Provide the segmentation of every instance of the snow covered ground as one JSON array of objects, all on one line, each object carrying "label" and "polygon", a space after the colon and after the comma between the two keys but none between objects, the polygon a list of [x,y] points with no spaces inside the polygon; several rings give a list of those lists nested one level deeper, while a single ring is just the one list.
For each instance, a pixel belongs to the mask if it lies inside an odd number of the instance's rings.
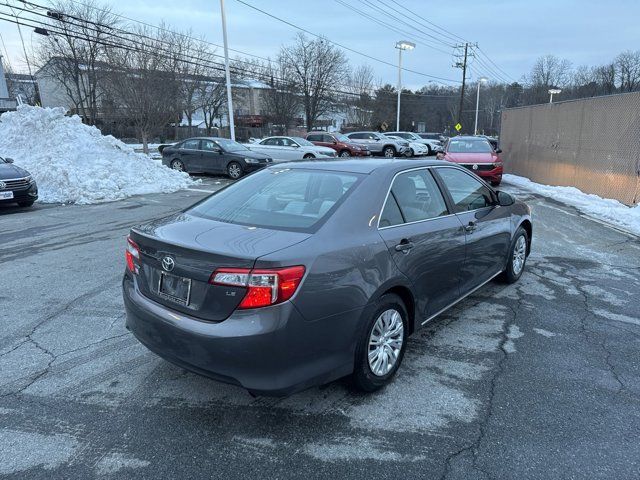
[{"label": "snow covered ground", "polygon": [[614,225],[632,233],[640,235],[640,205],[629,207],[615,200],[602,198],[596,195],[585,193],[575,187],[553,186],[544,185],[533,182],[527,178],[509,174],[505,174],[502,179],[509,183],[525,189],[556,200],[568,205],[575,207],[584,214]]},{"label": "snow covered ground", "polygon": [[27,169],[37,181],[39,189],[39,201],[46,203],[69,203],[86,204],[118,200],[134,195],[178,191],[196,183],[186,174],[169,169],[146,155],[135,152],[132,147],[110,136],[103,136],[97,128],[82,124],[79,116],[66,116],[63,108],[44,108],[29,106],[20,106],[17,111],[4,113],[0,118],[0,156],[12,157],[17,165]]}]

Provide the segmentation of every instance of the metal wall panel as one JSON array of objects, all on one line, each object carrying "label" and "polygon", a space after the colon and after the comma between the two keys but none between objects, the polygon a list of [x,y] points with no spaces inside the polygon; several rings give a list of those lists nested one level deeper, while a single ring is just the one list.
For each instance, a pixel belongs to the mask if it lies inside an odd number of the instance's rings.
[{"label": "metal wall panel", "polygon": [[629,205],[637,204],[640,199],[640,92],[622,94],[503,110],[500,142],[506,172],[526,177],[535,182],[550,185],[573,186],[587,193],[592,193],[607,198],[613,198]]}]

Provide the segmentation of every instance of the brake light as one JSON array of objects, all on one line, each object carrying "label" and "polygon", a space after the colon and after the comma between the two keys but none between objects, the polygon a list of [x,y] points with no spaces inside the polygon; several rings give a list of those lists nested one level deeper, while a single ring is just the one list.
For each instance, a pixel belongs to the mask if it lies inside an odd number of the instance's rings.
[{"label": "brake light", "polygon": [[247,287],[247,292],[237,308],[244,309],[257,308],[281,303],[291,298],[297,289],[305,273],[304,265],[275,269],[257,269],[221,268],[216,270],[211,276],[209,283],[216,285]]},{"label": "brake light", "polygon": [[138,245],[129,237],[127,237],[127,243],[125,255],[127,267],[131,273],[138,274],[138,267],[136,263],[140,258],[139,249]]}]

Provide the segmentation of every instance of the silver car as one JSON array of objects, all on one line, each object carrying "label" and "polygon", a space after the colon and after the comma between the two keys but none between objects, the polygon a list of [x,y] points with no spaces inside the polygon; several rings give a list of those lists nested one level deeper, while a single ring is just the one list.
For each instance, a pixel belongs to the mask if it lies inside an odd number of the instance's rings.
[{"label": "silver car", "polygon": [[300,137],[278,136],[273,136],[263,139],[256,143],[247,144],[246,147],[255,152],[267,155],[277,161],[286,161],[306,159],[336,157],[337,153],[334,149],[316,145]]},{"label": "silver car", "polygon": [[381,133],[370,131],[364,132],[353,132],[346,135],[354,143],[368,147],[372,154],[377,155],[382,155],[388,158],[392,158],[398,156],[405,156],[409,151],[409,147],[408,142],[401,142],[397,140],[388,138]]},{"label": "silver car", "polygon": [[417,134],[412,132],[401,131],[399,132],[391,132],[388,134],[400,137],[410,142],[421,143],[428,147],[428,155],[431,155],[440,150],[441,150],[443,145],[441,141],[435,139],[422,137]]}]

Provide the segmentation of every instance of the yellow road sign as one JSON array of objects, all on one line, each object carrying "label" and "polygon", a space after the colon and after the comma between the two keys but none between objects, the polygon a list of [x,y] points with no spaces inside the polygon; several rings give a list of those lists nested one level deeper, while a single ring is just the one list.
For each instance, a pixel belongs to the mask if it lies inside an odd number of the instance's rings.
[{"label": "yellow road sign", "polygon": [[459,132],[462,128],[462,125],[459,123],[457,123],[454,128]]}]

